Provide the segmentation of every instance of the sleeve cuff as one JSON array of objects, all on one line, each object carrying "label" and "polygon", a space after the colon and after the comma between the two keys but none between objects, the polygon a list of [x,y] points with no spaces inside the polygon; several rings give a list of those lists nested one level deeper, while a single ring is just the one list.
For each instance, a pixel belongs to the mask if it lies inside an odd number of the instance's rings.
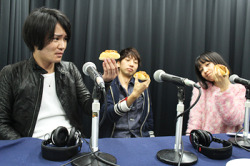
[{"label": "sleeve cuff", "polygon": [[111,85],[112,81],[108,82],[105,82],[105,90],[107,91]]},{"label": "sleeve cuff", "polygon": [[131,109],[127,106],[127,96],[124,101],[123,99],[120,103],[119,101],[121,109],[123,112],[127,112]]},{"label": "sleeve cuff", "polygon": [[114,106],[114,110],[116,113],[117,114],[121,116],[123,116],[126,112],[130,111],[131,107],[130,108],[127,106],[127,102],[125,101],[127,101],[127,97],[125,98],[119,102]]}]

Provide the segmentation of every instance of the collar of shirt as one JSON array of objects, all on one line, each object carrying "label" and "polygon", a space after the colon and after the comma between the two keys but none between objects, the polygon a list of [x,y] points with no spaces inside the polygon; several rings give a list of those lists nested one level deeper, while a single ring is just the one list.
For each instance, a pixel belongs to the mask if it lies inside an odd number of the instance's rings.
[{"label": "collar of shirt", "polygon": [[123,86],[122,86],[118,77],[117,78],[117,84],[121,92],[121,90],[124,90],[128,96],[130,93],[129,94],[130,91],[131,86],[133,88],[134,87],[135,79],[134,77],[131,78],[129,82],[128,89],[128,95],[127,93]]}]

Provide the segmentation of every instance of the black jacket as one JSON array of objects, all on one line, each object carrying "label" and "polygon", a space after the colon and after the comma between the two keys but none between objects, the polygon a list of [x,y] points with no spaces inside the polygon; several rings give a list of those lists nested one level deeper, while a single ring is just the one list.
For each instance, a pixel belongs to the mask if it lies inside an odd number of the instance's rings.
[{"label": "black jacket", "polygon": [[[21,137],[31,137],[33,134],[39,111],[42,97],[43,87],[43,78],[42,74],[48,73],[46,71],[37,65],[33,57],[30,58],[30,59],[6,66],[1,70],[0,75],[0,139],[17,139]],[[83,82],[81,74],[75,65],[70,62],[63,62],[55,64],[55,70],[56,92],[60,102],[68,117],[71,125],[82,131],[82,124],[81,115],[82,111],[90,115],[91,113],[92,98],[90,93]],[[79,104],[81,107],[81,111],[79,111]]]}]

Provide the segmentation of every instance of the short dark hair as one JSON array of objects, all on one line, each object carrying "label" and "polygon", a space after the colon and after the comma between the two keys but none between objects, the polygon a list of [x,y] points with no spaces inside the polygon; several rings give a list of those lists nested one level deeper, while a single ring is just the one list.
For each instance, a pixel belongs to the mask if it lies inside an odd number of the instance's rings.
[{"label": "short dark hair", "polygon": [[[195,61],[195,72],[198,80],[200,84],[204,89],[208,89],[208,86],[206,82],[208,82],[207,80],[203,78],[199,69],[200,69],[200,66],[206,62],[211,62],[216,65],[217,64],[221,64],[227,67],[229,70],[230,72],[230,69],[228,65],[224,60],[221,55],[216,52],[210,51],[206,52],[205,52],[198,56]],[[213,83],[212,81],[211,83]]]},{"label": "short dark hair", "polygon": [[43,7],[42,7],[32,11],[28,17],[27,17],[23,27],[22,35],[25,42],[29,49],[33,52],[34,52],[34,48],[36,45],[40,51],[42,49],[53,40],[55,28],[56,24],[58,23],[62,26],[65,31],[67,35],[67,41],[69,41],[71,36],[71,26],[68,18],[63,13],[56,9],[51,9]]},{"label": "short dark hair", "polygon": [[141,64],[141,60],[139,52],[134,48],[130,47],[122,50],[121,50],[119,54],[120,54],[120,57],[117,61],[121,62],[124,58],[128,57],[132,57],[136,59],[137,61],[138,59],[138,66],[142,65]]}]

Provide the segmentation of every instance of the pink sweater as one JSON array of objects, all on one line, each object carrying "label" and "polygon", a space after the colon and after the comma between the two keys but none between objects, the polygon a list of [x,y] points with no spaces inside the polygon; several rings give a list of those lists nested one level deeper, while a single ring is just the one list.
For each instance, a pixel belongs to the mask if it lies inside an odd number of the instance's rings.
[{"label": "pink sweater", "polygon": [[[236,132],[241,128],[244,121],[245,109],[245,100],[246,102],[245,95],[246,91],[245,87],[239,84],[230,84],[229,88],[225,92],[220,92],[220,89],[218,87],[214,86],[210,83],[208,83],[208,89],[202,89],[202,94],[199,101],[193,108],[190,112],[189,116],[188,127],[186,133],[188,134],[194,129],[200,129],[208,131],[212,133],[212,134],[219,133]],[[192,97],[191,104],[195,101],[199,93],[197,89],[194,88]]]}]

